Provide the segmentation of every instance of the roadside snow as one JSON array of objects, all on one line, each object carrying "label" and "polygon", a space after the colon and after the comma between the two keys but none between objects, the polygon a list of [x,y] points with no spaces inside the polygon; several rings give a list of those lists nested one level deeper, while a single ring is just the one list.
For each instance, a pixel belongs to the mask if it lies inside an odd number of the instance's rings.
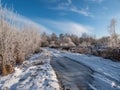
[{"label": "roadside snow", "polygon": [[22,65],[15,67],[15,71],[14,73],[7,76],[0,76],[0,90],[8,89],[9,90],[59,90],[60,87],[59,86],[57,78],[55,73],[53,69],[50,64],[50,53],[45,50],[41,53],[39,53],[34,55],[28,60],[24,61]]}]

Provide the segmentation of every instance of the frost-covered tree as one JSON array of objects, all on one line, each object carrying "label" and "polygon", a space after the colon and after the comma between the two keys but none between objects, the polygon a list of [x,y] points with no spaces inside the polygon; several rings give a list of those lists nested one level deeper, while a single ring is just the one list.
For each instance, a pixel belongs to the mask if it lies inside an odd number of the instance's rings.
[{"label": "frost-covered tree", "polygon": [[45,47],[49,46],[49,42],[48,42],[46,33],[44,32],[41,36],[41,46],[44,47]]},{"label": "frost-covered tree", "polygon": [[107,46],[109,45],[109,37],[102,37],[97,40],[97,44]]},{"label": "frost-covered tree", "polygon": [[70,37],[73,43],[77,46],[79,45],[79,37],[76,35],[70,35]]},{"label": "frost-covered tree", "polygon": [[83,33],[81,37],[80,38],[80,45],[85,46],[90,46],[95,44],[96,42],[95,37],[93,36],[88,35],[87,33]]},{"label": "frost-covered tree", "polygon": [[51,36],[51,40],[53,41],[57,41],[57,35],[54,33],[52,33]]},{"label": "frost-covered tree", "polygon": [[75,46],[75,45],[72,41],[70,37],[65,36],[63,39],[62,44],[61,42],[61,46],[69,46],[67,47]]},{"label": "frost-covered tree", "polygon": [[118,43],[118,36],[115,29],[116,29],[116,25],[117,23],[116,19],[112,19],[109,27],[110,39],[110,43],[111,47],[115,47],[113,48],[117,47]]}]

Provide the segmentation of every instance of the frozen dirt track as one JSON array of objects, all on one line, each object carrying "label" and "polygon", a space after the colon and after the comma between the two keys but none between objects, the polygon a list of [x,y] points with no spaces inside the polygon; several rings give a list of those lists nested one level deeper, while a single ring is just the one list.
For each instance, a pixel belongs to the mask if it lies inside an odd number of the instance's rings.
[{"label": "frozen dirt track", "polygon": [[82,64],[69,59],[70,58],[55,56],[50,57],[52,58],[51,60],[51,64],[55,70],[58,75],[59,78],[61,82],[59,83],[62,83],[62,86],[69,89],[70,87],[70,90],[91,90],[88,84],[91,83],[92,79],[91,74],[92,74],[92,70],[87,67],[86,66]]},{"label": "frozen dirt track", "polygon": [[51,64],[54,69],[56,72],[58,76],[59,81],[64,85],[72,90],[120,90],[120,62],[115,62],[111,60],[102,58],[101,57],[97,57],[92,55],[87,55],[76,53],[66,52],[59,50],[52,49],[48,48],[48,50],[51,54]]}]

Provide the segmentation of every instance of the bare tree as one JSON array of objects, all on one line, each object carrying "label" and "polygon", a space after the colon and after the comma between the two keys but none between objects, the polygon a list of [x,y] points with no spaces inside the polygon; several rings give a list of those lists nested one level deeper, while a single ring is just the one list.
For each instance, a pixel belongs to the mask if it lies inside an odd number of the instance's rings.
[{"label": "bare tree", "polygon": [[57,39],[57,35],[54,33],[51,34],[51,39],[52,41],[56,41]]},{"label": "bare tree", "polygon": [[109,27],[110,39],[110,44],[113,48],[117,47],[118,43],[118,34],[117,36],[116,32],[115,28],[116,30],[116,26],[117,22],[116,19],[112,19]]},{"label": "bare tree", "polygon": [[49,46],[49,42],[48,42],[46,33],[44,32],[41,36],[41,46],[44,47],[45,47]]}]

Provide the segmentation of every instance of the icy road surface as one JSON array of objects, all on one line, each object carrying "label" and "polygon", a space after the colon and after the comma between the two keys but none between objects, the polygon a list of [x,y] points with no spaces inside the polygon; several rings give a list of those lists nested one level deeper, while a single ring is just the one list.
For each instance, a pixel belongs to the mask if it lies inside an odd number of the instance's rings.
[{"label": "icy road surface", "polygon": [[[60,77],[62,77],[62,82],[69,85],[70,88],[75,87],[77,89],[76,87],[80,88],[82,88],[78,86],[86,86],[87,90],[89,90],[87,87],[89,86],[91,88],[90,90],[120,90],[120,62],[114,62],[108,59],[103,59],[103,58],[90,55],[79,54],[77,53],[63,52],[53,49],[48,48],[48,52],[49,50],[53,56],[52,57],[52,65],[59,75],[60,72]],[[70,89],[73,90],[75,89]]]},{"label": "icy road surface", "polygon": [[14,73],[7,76],[0,76],[0,90],[60,90],[60,89],[56,75],[53,69],[50,64],[50,56],[48,55],[49,53],[45,50],[41,53],[39,53],[34,55],[28,60],[24,61],[22,65],[15,67],[15,71]]},{"label": "icy road surface", "polygon": [[93,73],[92,72],[90,69],[83,65],[74,61],[70,60],[69,58],[63,57],[59,57],[53,56],[51,60],[51,63],[53,67],[56,71],[58,76],[60,79],[62,88],[67,88],[71,90],[89,90],[90,88],[88,85],[88,83],[91,83],[91,78],[93,77],[89,76]]}]

